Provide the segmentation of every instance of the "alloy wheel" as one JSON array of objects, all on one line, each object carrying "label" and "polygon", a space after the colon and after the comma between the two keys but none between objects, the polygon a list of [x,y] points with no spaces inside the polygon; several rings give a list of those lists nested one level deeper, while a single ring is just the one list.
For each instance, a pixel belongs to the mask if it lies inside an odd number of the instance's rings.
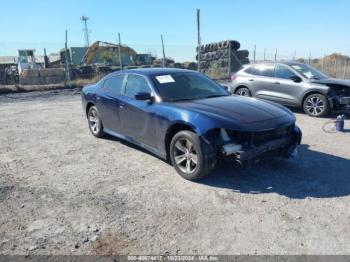
[{"label": "alloy wheel", "polygon": [[196,170],[198,162],[198,157],[193,145],[192,142],[185,138],[181,138],[175,143],[174,150],[174,156],[175,162],[179,169],[183,172],[187,174],[191,174],[192,173]]},{"label": "alloy wheel", "polygon": [[94,134],[98,134],[100,130],[100,121],[98,117],[98,113],[97,113],[96,109],[92,108],[89,112],[89,114],[88,119],[90,128],[93,133]]},{"label": "alloy wheel", "polygon": [[325,109],[325,104],[323,100],[321,98],[312,96],[307,100],[306,105],[305,107],[308,112],[312,115],[320,115]]},{"label": "alloy wheel", "polygon": [[236,94],[242,96],[249,97],[250,96],[248,91],[246,89],[240,88],[242,89],[237,90]]}]

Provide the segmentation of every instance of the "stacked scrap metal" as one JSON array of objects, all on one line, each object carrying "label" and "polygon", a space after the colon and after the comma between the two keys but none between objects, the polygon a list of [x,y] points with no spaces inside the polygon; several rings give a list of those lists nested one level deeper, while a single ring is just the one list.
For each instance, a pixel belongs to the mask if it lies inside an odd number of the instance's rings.
[{"label": "stacked scrap metal", "polygon": [[22,74],[20,75],[19,80],[20,84],[25,85],[29,85],[56,84],[61,83],[65,80],[65,76],[64,69],[60,68],[51,68],[47,69],[24,69]]},{"label": "stacked scrap metal", "polygon": [[[224,41],[202,45],[200,49],[200,64],[201,72],[205,73],[215,78],[224,78],[228,76],[232,72],[236,71],[244,64],[249,64],[249,50],[239,50],[240,46],[240,42],[233,40]],[[198,54],[196,58],[198,61]],[[198,53],[198,46],[197,51]]]}]

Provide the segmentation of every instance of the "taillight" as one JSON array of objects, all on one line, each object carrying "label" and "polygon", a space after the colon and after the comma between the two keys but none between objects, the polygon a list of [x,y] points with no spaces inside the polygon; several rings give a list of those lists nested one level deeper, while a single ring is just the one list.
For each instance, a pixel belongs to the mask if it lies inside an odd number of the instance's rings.
[{"label": "taillight", "polygon": [[233,74],[231,76],[231,80],[235,80],[237,77],[237,75]]}]

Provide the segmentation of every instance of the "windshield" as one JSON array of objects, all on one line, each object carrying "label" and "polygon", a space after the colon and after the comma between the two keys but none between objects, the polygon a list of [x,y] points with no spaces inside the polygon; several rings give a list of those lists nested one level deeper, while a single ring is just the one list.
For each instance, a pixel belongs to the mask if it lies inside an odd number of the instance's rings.
[{"label": "windshield", "polygon": [[162,99],[169,102],[173,101],[190,100],[199,99],[222,96],[228,96],[229,94],[224,88],[214,81],[198,73],[186,72],[175,72],[177,73],[172,73],[160,75],[154,75],[151,77],[154,83],[157,88]]},{"label": "windshield", "polygon": [[315,79],[319,80],[324,79],[329,77],[315,68],[311,66],[304,64],[291,64],[290,66],[304,77],[308,79]]}]

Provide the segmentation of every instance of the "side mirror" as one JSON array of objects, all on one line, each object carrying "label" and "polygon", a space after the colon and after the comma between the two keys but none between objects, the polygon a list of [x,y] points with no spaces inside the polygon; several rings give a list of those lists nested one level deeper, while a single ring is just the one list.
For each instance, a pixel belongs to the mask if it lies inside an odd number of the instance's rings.
[{"label": "side mirror", "polygon": [[290,79],[294,82],[298,83],[302,82],[302,79],[298,76],[294,75],[296,76],[292,76]]},{"label": "side mirror", "polygon": [[152,100],[152,98],[151,93],[145,92],[140,92],[136,94],[135,97],[136,100]]}]

